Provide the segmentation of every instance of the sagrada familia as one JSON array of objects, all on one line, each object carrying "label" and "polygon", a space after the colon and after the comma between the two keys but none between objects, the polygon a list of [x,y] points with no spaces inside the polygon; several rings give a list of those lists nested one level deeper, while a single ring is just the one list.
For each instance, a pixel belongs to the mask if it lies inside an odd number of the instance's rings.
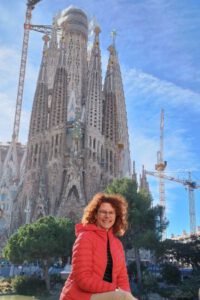
[{"label": "sagrada familia", "polygon": [[[65,216],[76,218],[87,202],[95,193],[101,191],[115,178],[120,178],[124,176],[130,176],[130,162],[129,143],[125,102],[120,68],[117,54],[114,43],[109,46],[109,57],[104,84],[102,84],[101,54],[99,36],[101,30],[97,25],[94,30],[95,35],[92,49],[89,56],[87,49],[88,43],[88,22],[86,14],[82,10],[75,8],[70,8],[62,13],[59,19],[54,24],[51,39],[44,37],[44,43],[43,54],[33,103],[27,148],[26,169],[23,183],[14,204],[13,226],[16,227],[26,222],[31,222],[42,216],[50,215]],[[57,37],[57,29],[58,23],[62,30],[59,43]]]},{"label": "sagrada familia", "polygon": [[51,37],[44,36],[44,45],[40,68],[33,103],[25,161],[23,161],[24,171],[10,209],[10,227],[12,232],[21,225],[32,222],[40,217],[49,215],[70,217],[75,220],[79,218],[85,205],[96,192],[103,191],[107,184],[116,178],[131,177],[131,168],[126,108],[120,67],[114,41],[109,47],[109,56],[104,83],[102,83],[101,53],[100,44],[100,26],[95,26],[94,31],[94,37],[92,49],[88,52],[88,20],[86,15],[82,10],[71,7],[61,13],[60,17],[53,21]]}]

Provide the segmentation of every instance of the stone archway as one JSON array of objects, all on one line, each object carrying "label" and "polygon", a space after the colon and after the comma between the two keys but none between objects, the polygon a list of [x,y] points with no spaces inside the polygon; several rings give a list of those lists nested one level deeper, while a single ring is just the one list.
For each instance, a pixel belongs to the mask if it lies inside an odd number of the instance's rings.
[{"label": "stone archway", "polygon": [[71,189],[69,191],[67,198],[67,203],[71,203],[73,204],[77,202],[80,202],[79,194],[77,189],[75,185],[73,185]]}]

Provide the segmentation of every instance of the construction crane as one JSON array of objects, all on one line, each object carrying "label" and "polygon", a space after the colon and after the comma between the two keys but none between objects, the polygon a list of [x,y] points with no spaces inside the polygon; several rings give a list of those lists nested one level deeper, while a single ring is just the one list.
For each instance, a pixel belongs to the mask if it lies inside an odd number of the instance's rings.
[{"label": "construction crane", "polygon": [[19,133],[20,120],[21,114],[22,103],[24,87],[25,74],[28,49],[29,33],[31,26],[32,11],[37,3],[42,0],[28,0],[27,5],[26,16],[25,14],[24,32],[22,50],[20,67],[18,87],[17,94],[15,114],[12,138],[6,157],[3,166],[3,174],[2,179],[3,183],[6,180],[7,174],[12,168],[12,179],[16,183],[19,179],[19,166],[17,156],[17,145]]},{"label": "construction crane", "polygon": [[[42,0],[28,0],[26,5],[27,5],[26,13],[25,15],[24,32],[22,48],[20,68],[18,86],[16,103],[14,123],[12,137],[3,165],[2,175],[0,182],[0,193],[5,186],[10,187],[16,188],[19,183],[20,175],[20,169],[18,159],[17,150],[19,131],[21,113],[23,96],[25,76],[27,57],[29,40],[29,36],[30,30],[40,31],[46,35],[51,34],[52,26],[46,25],[32,25],[31,22],[32,16],[32,12],[36,4]],[[11,204],[13,200],[11,196],[7,195]]]},{"label": "construction crane", "polygon": [[[164,111],[162,108],[161,112],[160,123],[160,149],[157,153],[157,163],[155,166],[155,170],[158,172],[159,176],[159,203],[163,208],[162,217],[162,221],[164,221],[166,213],[165,192],[165,185],[163,175],[163,173],[167,165],[167,163],[168,162],[164,161]],[[163,237],[164,239],[166,234],[164,231],[163,233]]]},{"label": "construction crane", "polygon": [[[190,232],[191,234],[195,234],[196,232],[196,218],[195,205],[194,190],[196,189],[200,189],[200,185],[197,185],[197,182],[192,180],[191,175],[190,171],[188,179],[181,179],[166,175],[167,174],[162,173],[162,179],[164,179],[176,182],[181,184],[187,188],[188,189],[189,199],[189,209],[190,227]],[[149,175],[160,178],[160,172],[153,172],[145,170],[145,172],[148,176]]]},{"label": "construction crane", "polygon": [[26,15],[24,27],[24,33],[22,51],[20,68],[19,79],[17,95],[16,106],[14,124],[12,140],[18,141],[19,129],[21,112],[23,93],[24,87],[24,83],[26,67],[27,56],[28,48],[29,34],[31,27],[31,25],[32,11],[37,3],[41,1],[42,0],[28,0],[27,5]]},{"label": "construction crane", "polygon": [[23,96],[24,86],[26,67],[28,48],[29,40],[29,36],[30,30],[32,30],[44,33],[45,35],[49,35],[53,27],[49,25],[32,25],[31,23],[32,15],[32,11],[37,3],[42,0],[27,0],[27,8],[25,16],[24,31],[21,59],[18,86],[16,103],[14,123],[13,129],[12,138],[3,166],[3,174],[2,178],[4,181],[7,174],[9,168],[12,164],[12,179],[16,184],[19,180],[19,166],[17,156],[17,145],[18,139],[21,113]]}]

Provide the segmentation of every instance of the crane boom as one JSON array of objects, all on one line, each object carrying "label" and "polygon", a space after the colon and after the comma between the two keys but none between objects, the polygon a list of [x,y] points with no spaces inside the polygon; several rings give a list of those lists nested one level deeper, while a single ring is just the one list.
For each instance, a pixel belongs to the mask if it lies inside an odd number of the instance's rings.
[{"label": "crane boom", "polygon": [[[180,178],[175,178],[175,177],[164,174],[163,173],[163,178],[164,178],[168,180],[177,182],[183,184],[185,186],[189,187],[189,186],[193,189],[199,189],[200,187],[200,185],[197,185],[195,181],[193,181],[190,177],[188,180],[178,179]],[[145,170],[146,174],[149,175],[156,177],[158,177],[159,179],[160,176],[158,172],[149,171]]]},{"label": "crane boom", "polygon": [[[196,215],[195,206],[194,189],[199,189],[200,187],[200,185],[197,185],[197,183],[191,179],[191,175],[189,172],[189,177],[187,180],[183,179],[176,178],[172,176],[167,175],[162,173],[162,178],[165,179],[179,183],[187,187],[188,188],[189,198],[189,208],[190,226],[190,233],[196,233]],[[161,176],[159,172],[154,172],[145,170],[145,173],[148,175],[153,176],[159,178]]]}]

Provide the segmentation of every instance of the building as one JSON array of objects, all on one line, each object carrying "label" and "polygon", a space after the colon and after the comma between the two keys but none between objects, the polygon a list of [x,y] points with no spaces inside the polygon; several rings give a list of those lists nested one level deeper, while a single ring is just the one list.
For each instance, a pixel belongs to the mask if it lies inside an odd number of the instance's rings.
[{"label": "building", "polygon": [[[1,185],[0,190],[0,231],[5,227],[9,232],[10,225],[12,208],[12,204],[13,204],[11,200],[15,196],[16,188],[15,190],[16,185],[15,178],[16,180],[17,174],[15,174],[15,168],[14,164],[12,160],[7,165],[7,169],[5,170],[4,166],[6,162],[8,152],[9,152],[10,148],[10,144],[9,142],[4,144],[0,143],[0,181]],[[22,143],[17,143],[16,147],[16,151],[15,154],[17,159],[16,159],[21,167],[24,165],[25,158],[26,152],[26,146],[21,144]],[[21,178],[23,173],[21,169]]]},{"label": "building", "polygon": [[197,226],[197,228],[196,233],[187,233],[184,229],[182,233],[182,234],[175,236],[173,233],[171,236],[171,240],[178,241],[185,243],[187,243],[191,241],[191,238],[195,237],[193,236],[199,237],[200,235],[200,226]]},{"label": "building", "polygon": [[[88,43],[88,22],[86,14],[80,9],[71,7],[62,12],[58,18],[54,19],[51,37],[44,36],[44,46],[36,89],[33,103],[26,154],[25,169],[23,173],[23,178],[17,188],[16,195],[13,199],[12,220],[11,226],[12,230],[25,223],[33,222],[40,217],[48,215],[61,216],[67,216],[77,220],[88,200],[97,192],[101,191],[115,178],[120,178],[126,176],[130,177],[130,161],[129,142],[125,101],[120,66],[114,40],[109,47],[109,58],[104,83],[102,85],[101,55],[100,42],[100,27],[96,26],[94,30],[94,38],[92,50],[90,56],[87,49]],[[58,36],[58,26],[61,30]]]}]

